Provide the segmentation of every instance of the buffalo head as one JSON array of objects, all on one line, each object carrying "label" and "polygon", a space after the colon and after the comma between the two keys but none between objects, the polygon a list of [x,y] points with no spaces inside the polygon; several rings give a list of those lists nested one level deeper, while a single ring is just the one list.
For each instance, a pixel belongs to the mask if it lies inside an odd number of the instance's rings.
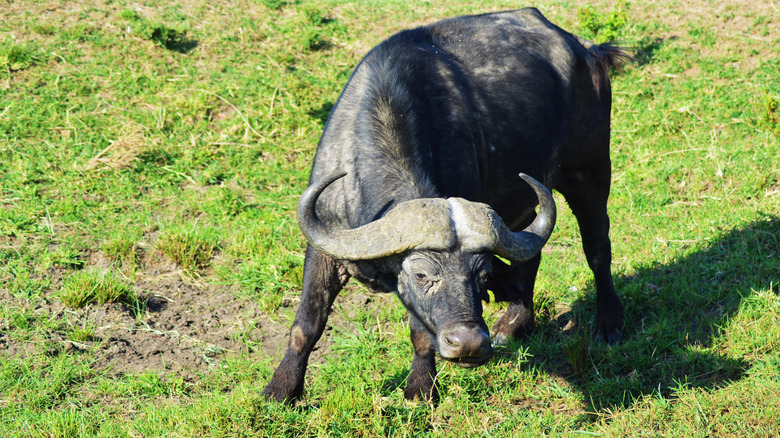
[{"label": "buffalo head", "polygon": [[301,230],[312,246],[335,259],[356,262],[370,261],[395,278],[398,296],[408,310],[425,326],[432,343],[442,357],[464,366],[479,366],[491,358],[492,350],[488,328],[482,317],[482,299],[487,297],[487,279],[491,272],[494,254],[514,262],[523,262],[535,256],[548,240],[556,221],[556,207],[550,192],[539,182],[523,173],[519,176],[532,186],[539,200],[540,210],[533,223],[523,230],[514,232],[508,228],[498,214],[487,205],[458,198],[421,198],[401,202],[377,220],[353,229],[333,229],[318,219],[315,207],[318,198],[325,188],[343,176],[343,172],[334,174],[310,185],[299,200],[298,219]]}]

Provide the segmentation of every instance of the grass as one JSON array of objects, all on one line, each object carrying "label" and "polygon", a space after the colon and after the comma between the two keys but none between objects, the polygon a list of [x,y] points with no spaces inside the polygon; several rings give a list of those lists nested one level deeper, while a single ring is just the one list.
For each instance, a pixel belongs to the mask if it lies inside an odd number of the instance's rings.
[{"label": "grass", "polygon": [[[324,123],[352,69],[367,50],[397,30],[454,15],[517,7],[517,2],[298,1],[149,3],[71,1],[66,8],[32,0],[0,9],[0,298],[0,436],[529,436],[552,435],[644,436],[774,436],[780,428],[780,87],[778,15],[759,3],[542,0],[537,5],[547,17],[564,28],[601,42],[612,38],[636,49],[635,60],[614,76],[611,215],[615,282],[626,306],[626,331],[622,344],[610,348],[589,339],[595,308],[592,279],[583,255],[575,221],[561,199],[558,226],[544,253],[535,299],[537,332],[502,350],[489,365],[468,371],[443,363],[437,381],[442,398],[438,406],[405,403],[402,393],[412,357],[404,311],[394,297],[370,296],[359,286],[350,286],[337,301],[318,358],[310,367],[304,403],[294,409],[267,402],[259,394],[278,363],[300,291],[304,244],[293,215]],[[139,304],[139,297],[160,297],[158,306],[186,306],[175,290],[188,287],[200,290],[206,303],[220,290],[245,307],[259,306],[259,317],[212,313],[231,323],[213,328],[242,347],[204,368],[114,372],[101,361],[119,338],[102,336],[99,314],[127,311],[109,302],[129,302],[132,331],[159,337],[185,326],[151,328],[155,303]],[[182,307],[182,315],[196,319],[201,308]],[[485,317],[493,321],[502,310],[491,303]]]},{"label": "grass", "polygon": [[59,297],[66,306],[76,310],[93,303],[100,305],[112,302],[131,302],[134,298],[132,287],[121,279],[112,271],[87,270],[74,272],[65,279]]},{"label": "grass", "polygon": [[162,232],[155,244],[156,248],[161,251],[185,270],[190,271],[207,266],[219,244],[219,236],[214,229],[193,224],[192,226],[176,226]]}]

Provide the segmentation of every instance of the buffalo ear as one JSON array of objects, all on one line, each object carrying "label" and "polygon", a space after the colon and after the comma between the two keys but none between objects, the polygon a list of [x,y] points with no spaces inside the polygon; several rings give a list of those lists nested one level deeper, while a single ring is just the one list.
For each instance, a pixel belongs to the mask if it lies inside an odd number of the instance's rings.
[{"label": "buffalo ear", "polygon": [[[353,276],[368,287],[373,293],[392,293],[398,291],[398,273],[394,270],[390,269],[386,259],[380,259],[377,263],[361,261],[351,262],[358,268]],[[392,260],[392,257],[387,258]]]}]

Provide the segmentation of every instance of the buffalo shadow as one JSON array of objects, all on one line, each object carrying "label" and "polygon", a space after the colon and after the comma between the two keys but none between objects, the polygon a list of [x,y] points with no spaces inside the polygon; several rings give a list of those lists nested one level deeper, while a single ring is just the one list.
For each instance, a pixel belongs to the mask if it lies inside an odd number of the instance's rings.
[{"label": "buffalo shadow", "polygon": [[537,334],[533,346],[552,345],[536,351],[530,346],[529,352],[535,355],[533,361],[550,372],[563,377],[585,395],[590,412],[600,412],[629,407],[639,397],[652,394],[668,396],[681,387],[719,388],[740,379],[752,364],[752,359],[730,356],[712,348],[724,325],[739,312],[741,302],[758,290],[770,289],[780,294],[780,219],[775,216],[765,216],[745,226],[732,230],[712,241],[706,248],[689,254],[670,262],[637,269],[633,274],[615,277],[616,288],[625,305],[625,321],[622,343],[611,347],[599,342],[594,342],[590,333],[595,315],[595,287],[591,284],[569,311],[550,319],[542,333]]}]

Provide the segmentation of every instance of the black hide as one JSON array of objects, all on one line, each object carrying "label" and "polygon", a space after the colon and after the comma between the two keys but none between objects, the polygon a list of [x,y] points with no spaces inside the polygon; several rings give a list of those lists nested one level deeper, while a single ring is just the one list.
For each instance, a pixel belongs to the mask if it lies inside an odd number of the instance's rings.
[{"label": "black hide", "polygon": [[[525,227],[535,218],[536,195],[517,175],[522,171],[563,194],[579,221],[586,256],[598,287],[596,332],[610,343],[619,340],[624,310],[612,284],[609,221],[606,210],[611,170],[609,151],[611,95],[608,70],[624,54],[614,47],[593,45],[566,32],[547,21],[535,8],[516,11],[454,18],[396,34],[376,47],[360,62],[335,105],[321,137],[311,173],[311,185],[343,170],[347,175],[326,188],[315,204],[319,220],[335,228],[355,228],[379,219],[400,202],[416,198],[460,197],[489,204],[513,231]],[[331,303],[351,275],[376,291],[396,292],[409,311],[414,355],[405,397],[434,399],[435,352],[462,365],[475,366],[487,362],[492,352],[489,333],[481,314],[487,288],[493,289],[496,299],[510,302],[508,311],[493,328],[493,342],[521,336],[533,327],[533,287],[540,256],[509,266],[488,253],[467,253],[456,247],[449,252],[413,251],[374,260],[336,260],[310,246],[306,255],[302,300],[293,326],[288,351],[263,394],[287,403],[301,396],[308,356],[324,329]]]}]

